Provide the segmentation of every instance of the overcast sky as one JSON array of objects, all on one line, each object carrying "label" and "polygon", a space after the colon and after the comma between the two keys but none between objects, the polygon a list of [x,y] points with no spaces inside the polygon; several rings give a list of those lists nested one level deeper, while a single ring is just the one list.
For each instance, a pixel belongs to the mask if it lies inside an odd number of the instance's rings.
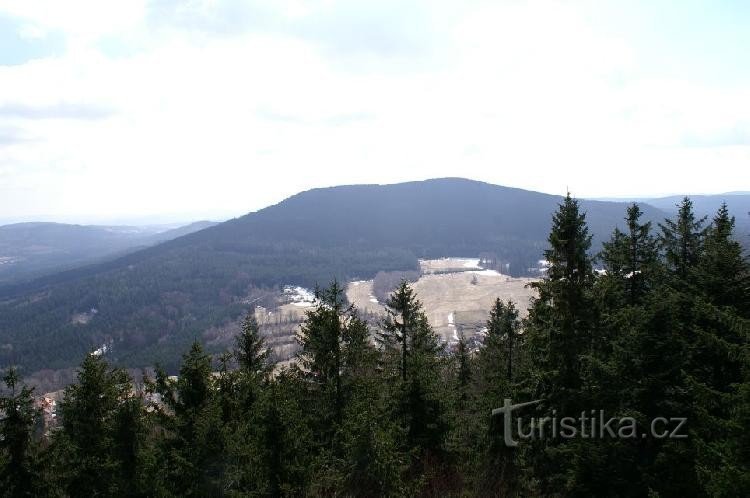
[{"label": "overcast sky", "polygon": [[157,0],[153,1],[0,0],[0,220],[53,219],[68,221],[127,219],[149,215],[217,217],[254,210],[311,187],[358,183],[386,183],[449,176],[458,176],[551,193],[570,191],[581,197],[640,196],[680,193],[716,193],[750,188],[750,1],[487,1],[324,0],[314,1]]}]

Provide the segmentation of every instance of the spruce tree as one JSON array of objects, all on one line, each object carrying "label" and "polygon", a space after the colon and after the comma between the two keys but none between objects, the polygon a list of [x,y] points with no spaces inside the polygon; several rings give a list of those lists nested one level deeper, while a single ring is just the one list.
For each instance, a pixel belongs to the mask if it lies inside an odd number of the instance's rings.
[{"label": "spruce tree", "polygon": [[651,222],[641,223],[642,212],[638,204],[634,203],[627,209],[626,223],[627,229],[624,233],[616,228],[610,241],[604,243],[601,258],[604,264],[605,273],[604,280],[611,282],[622,292],[623,304],[633,305],[641,301],[648,292],[655,284],[657,277],[656,273],[658,269],[658,253],[657,242],[651,233]]},{"label": "spruce tree", "polygon": [[212,378],[210,357],[204,353],[201,345],[197,341],[192,344],[190,351],[184,355],[177,380],[173,381],[162,371],[158,369],[154,390],[161,397],[164,407],[157,406],[162,428],[166,431],[161,442],[161,457],[165,464],[164,485],[180,496],[216,496],[221,488],[225,463],[225,443],[221,412]]},{"label": "spruce tree", "polygon": [[88,354],[82,363],[78,374],[77,383],[66,388],[59,410],[63,429],[55,434],[55,444],[59,446],[60,452],[64,461],[62,471],[63,483],[68,494],[72,496],[86,496],[109,495],[125,491],[116,489],[123,471],[121,466],[124,462],[118,460],[115,450],[115,441],[117,417],[123,403],[130,398],[132,391],[132,381],[124,371],[110,368],[102,357],[94,354]]},{"label": "spruce tree", "polygon": [[592,295],[594,279],[591,256],[587,253],[591,246],[591,239],[585,219],[585,214],[580,211],[579,202],[568,194],[553,217],[551,230],[548,240],[550,247],[544,252],[548,265],[547,273],[541,281],[531,284],[538,292],[538,297],[533,301],[529,317],[529,330],[538,347],[537,366],[542,368],[538,373],[540,381],[538,395],[544,397],[548,404],[563,413],[574,413],[580,406],[582,379],[581,362],[583,356],[591,352],[595,338],[594,327],[595,319]]},{"label": "spruce tree", "polygon": [[392,398],[395,403],[395,414],[399,425],[405,430],[407,447],[417,455],[415,472],[429,471],[427,462],[440,459],[444,451],[447,429],[444,399],[448,398],[440,377],[445,369],[440,357],[441,347],[437,336],[429,324],[421,304],[408,282],[403,281],[386,302],[387,316],[378,335],[378,341],[382,348],[386,362],[385,369],[395,374],[391,381]]},{"label": "spruce tree", "polygon": [[261,337],[258,323],[254,313],[250,310],[242,322],[241,332],[236,339],[234,351],[234,356],[238,364],[239,369],[244,375],[255,377],[261,377],[269,371],[268,365],[269,351],[266,347],[263,338]]},{"label": "spruce tree", "polygon": [[673,280],[682,286],[688,286],[691,274],[701,258],[706,230],[704,224],[706,217],[697,219],[693,209],[693,202],[686,196],[679,205],[676,219],[666,219],[664,224],[659,225],[661,229],[660,242],[664,252],[667,269],[675,276]]},{"label": "spruce tree", "polygon": [[[548,239],[549,247],[544,253],[548,264],[547,273],[541,281],[531,284],[538,292],[538,297],[533,300],[525,328],[533,367],[529,375],[527,395],[542,402],[537,407],[537,416],[552,416],[553,412],[560,417],[577,416],[588,407],[588,397],[585,391],[587,368],[585,368],[586,358],[592,354],[597,346],[597,319],[593,294],[594,277],[591,258],[588,253],[591,245],[591,237],[578,201],[568,194],[553,216],[551,232]],[[531,452],[528,457],[532,461],[533,475],[532,480],[539,483],[540,493],[564,492],[577,450],[576,445],[568,441],[544,439],[529,445],[524,451]]]},{"label": "spruce tree", "polygon": [[3,379],[8,391],[7,395],[0,396],[0,487],[3,491],[2,496],[13,497],[34,497],[40,495],[45,483],[40,482],[41,477],[38,471],[38,448],[34,437],[35,427],[39,420],[39,410],[34,406],[33,389],[21,384],[16,369],[10,368]]},{"label": "spruce tree", "polygon": [[455,355],[457,364],[456,380],[456,384],[458,392],[458,407],[461,411],[465,408],[468,401],[469,392],[469,388],[472,378],[472,369],[471,354],[467,346],[465,335],[461,331],[458,335],[459,338]]},{"label": "spruce tree", "polygon": [[356,376],[368,351],[371,347],[369,340],[369,331],[366,325],[359,317],[353,306],[346,305],[342,288],[335,280],[327,289],[317,290],[317,301],[315,309],[307,313],[298,339],[302,348],[298,356],[303,370],[316,391],[316,399],[324,403],[321,414],[333,416],[332,420],[323,423],[332,430],[340,422],[344,407],[350,394],[348,389],[352,379]]},{"label": "spruce tree", "polygon": [[473,414],[477,424],[477,442],[472,451],[477,453],[474,464],[477,481],[475,487],[477,493],[482,496],[512,495],[516,490],[518,475],[517,450],[505,446],[502,420],[491,415],[492,410],[502,406],[505,398],[516,400],[520,392],[514,380],[519,368],[519,351],[523,345],[518,311],[512,301],[504,302],[497,297],[490,312],[486,325],[486,336],[477,356],[477,372],[475,384],[476,400]]},{"label": "spruce tree", "polygon": [[233,397],[238,398],[234,401],[240,404],[241,410],[247,412],[251,410],[253,404],[260,394],[263,385],[271,371],[271,366],[269,362],[269,351],[261,335],[258,323],[253,312],[251,310],[243,320],[240,333],[237,337],[232,355],[236,361],[238,368],[234,374],[226,373],[222,376],[233,383],[226,386],[223,390],[231,389]]},{"label": "spruce tree", "polygon": [[700,290],[714,305],[722,307],[732,307],[736,313],[746,318],[750,318],[750,277],[747,260],[743,256],[742,245],[734,238],[735,218],[729,214],[727,206],[724,202],[717,212],[707,230],[704,242],[704,247],[697,265],[696,276]]}]

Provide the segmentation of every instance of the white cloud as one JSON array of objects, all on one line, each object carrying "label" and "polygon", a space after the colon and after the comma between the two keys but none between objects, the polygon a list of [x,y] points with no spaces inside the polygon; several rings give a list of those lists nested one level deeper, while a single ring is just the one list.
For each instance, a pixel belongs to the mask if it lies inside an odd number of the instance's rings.
[{"label": "white cloud", "polygon": [[51,2],[0,3],[0,10],[15,16],[27,36],[58,30],[65,33],[66,54],[0,68],[0,127],[28,140],[0,140],[0,212],[6,217],[51,213],[124,215],[160,212],[241,212],[262,207],[305,188],[345,183],[388,182],[443,176],[462,176],[549,192],[602,196],[749,189],[743,167],[750,158],[747,121],[750,103],[748,91],[653,74],[641,68],[639,50],[630,38],[601,31],[581,4],[554,2],[476,2],[459,11],[452,5],[368,2],[357,8],[338,2],[258,2],[234,10],[221,2],[158,3]]}]

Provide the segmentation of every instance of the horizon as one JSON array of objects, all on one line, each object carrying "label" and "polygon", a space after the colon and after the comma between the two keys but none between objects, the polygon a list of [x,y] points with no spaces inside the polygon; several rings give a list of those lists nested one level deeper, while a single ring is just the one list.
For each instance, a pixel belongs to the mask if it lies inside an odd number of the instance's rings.
[{"label": "horizon", "polygon": [[[201,221],[223,222],[235,218],[250,214],[284,201],[290,197],[311,190],[360,185],[376,185],[381,186],[449,179],[464,180],[475,182],[487,183],[494,186],[518,189],[555,196],[564,197],[565,193],[555,193],[545,192],[509,185],[497,184],[472,178],[455,176],[451,177],[429,178],[421,180],[410,180],[388,183],[343,184],[324,186],[313,186],[300,192],[296,192],[278,201],[252,209],[236,211],[196,210],[188,212],[122,213],[117,213],[110,215],[94,215],[90,213],[79,214],[59,215],[48,214],[13,217],[0,217],[0,226],[22,223],[54,223],[78,225],[103,226],[154,226],[175,227]],[[646,203],[650,200],[666,199],[672,197],[686,197],[748,195],[750,192],[740,191],[709,193],[671,193],[651,196],[633,195],[602,197],[588,197],[578,196],[572,190],[570,194],[577,198],[587,200],[613,202],[642,202]]]}]

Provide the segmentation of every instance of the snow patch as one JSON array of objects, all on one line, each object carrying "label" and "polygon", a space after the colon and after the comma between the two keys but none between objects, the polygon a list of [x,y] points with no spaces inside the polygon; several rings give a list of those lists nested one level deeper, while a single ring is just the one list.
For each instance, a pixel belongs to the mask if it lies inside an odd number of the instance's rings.
[{"label": "snow patch", "polygon": [[494,276],[492,277],[505,276],[499,272],[495,270],[490,270],[486,269],[484,270],[469,271],[465,273],[467,273],[486,276]]},{"label": "snow patch", "polygon": [[109,351],[110,347],[111,346],[105,343],[102,346],[91,353],[92,356],[101,356],[105,354]]},{"label": "snow patch", "polygon": [[293,305],[301,307],[309,307],[313,306],[315,299],[314,292],[303,287],[287,285],[283,287],[283,293]]},{"label": "snow patch", "polygon": [[474,268],[478,269],[482,267],[479,266],[479,259],[470,259],[466,258],[468,259],[463,259],[463,267],[466,268]]}]

